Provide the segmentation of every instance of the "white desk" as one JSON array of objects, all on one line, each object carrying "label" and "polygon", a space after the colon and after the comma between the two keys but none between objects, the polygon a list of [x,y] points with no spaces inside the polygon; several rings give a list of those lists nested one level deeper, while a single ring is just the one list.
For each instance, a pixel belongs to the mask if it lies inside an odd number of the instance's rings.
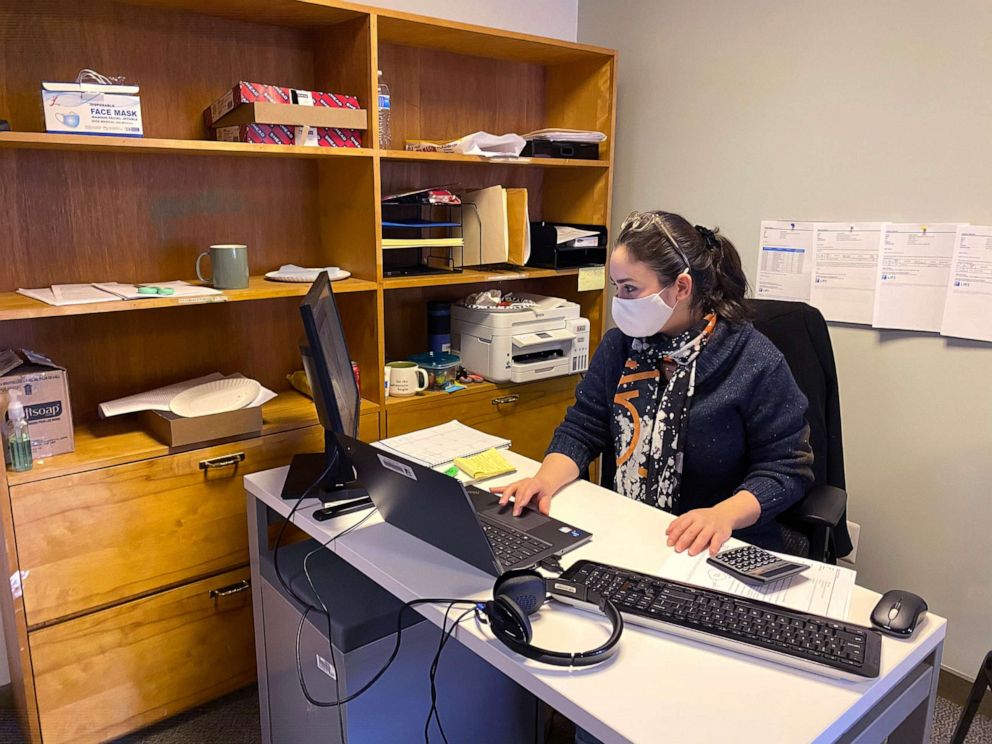
[{"label": "white desk", "polygon": [[[909,641],[884,638],[879,679],[847,684],[627,624],[617,656],[604,665],[574,671],[542,665],[516,656],[489,635],[487,629],[471,621],[462,624],[454,636],[468,648],[604,742],[756,742],[879,742],[889,735],[891,742],[928,742],[946,620],[931,613]],[[422,597],[491,598],[492,577],[371,516],[365,524],[328,547],[404,602]],[[552,515],[594,532],[593,541],[562,558],[565,566],[580,558],[595,559],[655,575],[672,550],[665,545],[664,531],[671,516],[586,482],[576,482],[554,497]],[[533,618],[535,644],[560,650],[587,649],[605,640],[608,623],[588,613],[553,602]],[[293,504],[280,498],[286,467],[246,476],[250,520],[256,509],[287,515]],[[321,542],[359,521],[365,513],[348,515],[323,523],[310,519],[316,500],[298,510],[293,523]],[[878,594],[857,586],[847,619],[866,626]],[[536,471],[538,463],[509,452],[519,473],[487,483],[492,486]],[[443,608],[422,605],[417,609],[434,624],[441,625]]]}]

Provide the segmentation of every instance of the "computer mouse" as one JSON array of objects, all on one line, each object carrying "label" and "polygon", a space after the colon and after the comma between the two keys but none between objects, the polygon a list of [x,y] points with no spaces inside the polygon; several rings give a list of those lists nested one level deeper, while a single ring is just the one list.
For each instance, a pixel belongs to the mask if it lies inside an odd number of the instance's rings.
[{"label": "computer mouse", "polygon": [[877,629],[886,634],[901,638],[908,638],[912,635],[921,619],[928,609],[927,603],[919,596],[905,590],[890,590],[883,595],[873,610],[871,616],[871,622]]}]

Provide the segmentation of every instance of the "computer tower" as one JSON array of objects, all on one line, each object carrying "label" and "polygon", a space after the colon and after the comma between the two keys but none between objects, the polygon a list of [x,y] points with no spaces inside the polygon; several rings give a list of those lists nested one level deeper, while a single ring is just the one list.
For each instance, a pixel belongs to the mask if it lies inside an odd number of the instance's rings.
[{"label": "computer tower", "polygon": [[[342,709],[343,740],[336,708],[312,706],[306,699],[299,683],[296,643],[304,608],[277,581],[269,555],[256,565],[253,561],[253,591],[263,744],[398,744],[423,742],[423,727],[430,707],[429,669],[440,638],[440,629],[411,610],[406,611],[401,650],[387,673],[367,692]],[[299,654],[304,679],[311,696],[320,701],[336,700],[334,675],[338,677],[342,695],[352,694],[372,678],[392,652],[395,641],[396,615],[401,602],[325,548],[310,560],[310,573],[334,620],[335,658],[328,646],[326,618],[320,613],[310,612],[300,633]],[[439,712],[449,741],[493,744],[543,741],[543,723],[536,698],[456,641],[446,644],[437,674]],[[312,540],[281,549],[280,570],[301,597],[309,588],[301,569],[303,556],[318,545]],[[431,732],[441,739],[434,724]]]}]

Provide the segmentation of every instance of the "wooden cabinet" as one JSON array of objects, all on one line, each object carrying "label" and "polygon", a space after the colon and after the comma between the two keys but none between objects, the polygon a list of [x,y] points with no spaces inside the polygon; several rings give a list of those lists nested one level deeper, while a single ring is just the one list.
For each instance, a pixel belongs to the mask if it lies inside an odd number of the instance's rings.
[{"label": "wooden cabinet", "polygon": [[516,385],[486,385],[474,392],[470,390],[447,398],[432,395],[406,400],[399,399],[386,405],[386,436],[394,436],[455,419],[476,429],[511,440],[514,451],[537,460],[542,459],[555,429],[562,420],[568,407],[574,400],[574,390],[580,378],[572,375]]},{"label": "wooden cabinet", "polygon": [[318,451],[323,444],[322,428],[309,428],[11,487],[10,491],[21,570],[28,573],[22,583],[27,623],[33,627],[121,601],[247,562],[247,540],[243,475],[286,464],[297,451]]},{"label": "wooden cabinet", "polygon": [[248,566],[243,567],[30,633],[30,644],[42,736],[46,744],[101,742],[113,738],[251,683],[256,675]]}]

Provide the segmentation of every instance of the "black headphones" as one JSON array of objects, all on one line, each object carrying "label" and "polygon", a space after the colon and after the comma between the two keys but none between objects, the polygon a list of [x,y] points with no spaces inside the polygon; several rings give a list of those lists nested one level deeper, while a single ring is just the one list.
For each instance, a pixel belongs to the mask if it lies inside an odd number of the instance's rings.
[{"label": "black headphones", "polygon": [[[586,590],[584,586],[559,579],[547,579],[535,570],[513,570],[502,574],[496,581],[493,591],[494,598],[478,608],[486,618],[494,636],[514,652],[541,663],[559,666],[590,666],[605,661],[615,654],[623,629],[623,619],[614,604],[604,597]],[[611,622],[612,631],[608,640],[597,648],[581,652],[567,652],[548,650],[531,645],[532,629],[529,616],[537,612],[545,603],[550,591],[583,598],[597,606]]]}]

